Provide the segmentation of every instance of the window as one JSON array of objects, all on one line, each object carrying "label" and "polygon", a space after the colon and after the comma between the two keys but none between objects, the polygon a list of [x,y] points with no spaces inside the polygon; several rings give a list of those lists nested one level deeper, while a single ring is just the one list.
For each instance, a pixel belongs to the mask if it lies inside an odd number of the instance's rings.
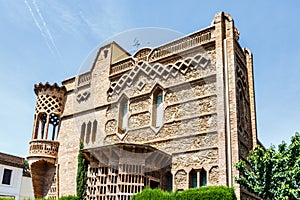
[{"label": "window", "polygon": [[158,89],[153,95],[153,111],[152,116],[153,114],[153,120],[152,118],[153,123],[152,123],[155,128],[159,128],[163,123],[163,95],[162,90]]},{"label": "window", "polygon": [[91,127],[92,125],[90,121],[89,121],[87,125],[86,134],[86,144],[89,144],[90,140],[91,131]]},{"label": "window", "polygon": [[47,139],[50,140],[56,140],[58,135],[58,128],[60,119],[59,119],[58,115],[52,113],[51,115],[50,113],[49,121],[50,119],[49,124],[47,136]]},{"label": "window", "polygon": [[3,173],[2,184],[11,185],[11,182],[12,170],[8,169],[4,169]]},{"label": "window", "polygon": [[166,175],[167,183],[167,191],[171,192],[173,188],[173,177],[171,173],[169,172],[168,171]]},{"label": "window", "polygon": [[47,115],[44,113],[40,113],[38,116],[37,120],[37,124],[35,130],[34,139],[44,139],[45,127],[47,119]]},{"label": "window", "polygon": [[189,183],[190,187],[191,188],[197,188],[198,186],[197,175],[197,171],[193,169],[190,173],[189,177],[190,181],[189,179],[190,185]]},{"label": "window", "polygon": [[80,139],[83,143],[84,141],[85,131],[86,127],[86,123],[83,123],[81,127],[81,134]]},{"label": "window", "polygon": [[92,138],[91,138],[93,145],[96,139],[97,127],[97,120],[94,120],[93,123],[92,134]]},{"label": "window", "polygon": [[203,168],[200,173],[200,186],[206,186],[207,184],[207,174],[205,170]]},{"label": "window", "polygon": [[85,144],[89,144],[91,142],[93,145],[96,139],[97,127],[97,123],[98,123],[96,119],[93,122],[93,124],[90,120],[86,125],[85,121],[81,126],[81,132],[80,139],[81,141],[87,143]]},{"label": "window", "polygon": [[128,118],[128,104],[127,100],[123,100],[120,105],[119,116],[119,131],[120,133],[124,133],[125,132],[127,128]]},{"label": "window", "polygon": [[199,170],[195,170],[193,168],[189,174],[189,186],[190,188],[194,188],[202,186],[206,186],[207,184],[207,174],[205,170],[203,169]]}]

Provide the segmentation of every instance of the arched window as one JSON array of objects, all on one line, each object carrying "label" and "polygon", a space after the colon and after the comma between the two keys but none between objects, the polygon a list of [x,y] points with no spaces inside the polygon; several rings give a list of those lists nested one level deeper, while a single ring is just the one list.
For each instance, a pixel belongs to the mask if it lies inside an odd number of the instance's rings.
[{"label": "arched window", "polygon": [[54,140],[57,139],[58,133],[59,121],[60,121],[58,116],[57,115],[52,113],[51,115],[50,113],[50,119],[48,133],[48,137],[47,139],[51,140],[50,139]]},{"label": "arched window", "polygon": [[93,143],[94,143],[96,138],[97,128],[97,120],[95,120],[93,121],[92,136],[92,140],[91,138],[92,142]]},{"label": "arched window", "polygon": [[34,136],[34,139],[44,139],[45,129],[47,119],[47,115],[44,113],[40,113],[42,114],[39,114],[36,127],[36,131],[35,129],[36,132]]},{"label": "arched window", "polygon": [[119,133],[123,133],[125,132],[127,128],[128,118],[128,101],[126,100],[122,100],[120,104],[119,111]]},{"label": "arched window", "polygon": [[80,139],[83,143],[84,142],[84,138],[86,129],[86,123],[83,123],[81,126],[81,134]]},{"label": "arched window", "polygon": [[206,186],[207,184],[207,174],[205,170],[203,168],[200,173],[200,186]]},{"label": "arched window", "polygon": [[163,93],[161,89],[157,89],[153,94],[153,102],[152,119],[152,125],[156,128],[158,128],[162,126],[163,122]]},{"label": "arched window", "polygon": [[87,145],[90,141],[91,129],[91,125],[92,125],[90,121],[89,121],[87,125],[86,136],[86,143]]},{"label": "arched window", "polygon": [[204,169],[198,170],[192,169],[189,174],[189,188],[194,188],[202,186],[206,186],[207,184],[207,174],[205,170]]},{"label": "arched window", "polygon": [[197,172],[196,170],[192,169],[189,174],[189,188],[194,188],[198,187],[198,183]]}]

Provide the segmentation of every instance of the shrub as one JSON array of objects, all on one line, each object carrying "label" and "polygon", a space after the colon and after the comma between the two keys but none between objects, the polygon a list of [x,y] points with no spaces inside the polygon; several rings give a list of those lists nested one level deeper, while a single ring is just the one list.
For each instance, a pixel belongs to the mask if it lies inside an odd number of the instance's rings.
[{"label": "shrub", "polygon": [[71,196],[64,196],[59,198],[59,200],[79,200],[79,197],[70,195]]},{"label": "shrub", "polygon": [[149,199],[153,200],[157,199],[162,200],[172,200],[170,193],[162,190],[160,189],[154,189],[146,188],[141,192],[135,195],[130,199],[133,200],[145,200]]},{"label": "shrub", "polygon": [[232,187],[220,186],[210,186],[206,187],[194,188],[179,192],[171,193],[163,191],[159,189],[153,189],[147,188],[132,197],[132,200],[212,200],[210,199],[217,200],[236,200],[236,196],[235,195],[234,190]]},{"label": "shrub", "polygon": [[[58,199],[60,200],[79,200],[79,197],[71,195],[67,196],[63,196]],[[36,198],[33,200],[53,200],[53,198]],[[25,199],[28,200],[32,200],[30,199]],[[1,198],[0,200],[2,200]]]},{"label": "shrub", "polygon": [[210,199],[219,200],[236,200],[236,196],[235,195],[234,190],[235,189],[224,186],[211,186],[207,187],[204,187],[189,189],[179,193],[178,194],[176,197],[176,200],[182,200],[186,199],[193,200],[212,200]]}]

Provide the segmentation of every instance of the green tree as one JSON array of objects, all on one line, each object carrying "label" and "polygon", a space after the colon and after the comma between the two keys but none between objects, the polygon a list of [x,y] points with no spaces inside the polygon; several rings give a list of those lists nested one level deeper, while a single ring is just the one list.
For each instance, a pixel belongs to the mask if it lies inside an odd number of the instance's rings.
[{"label": "green tree", "polygon": [[28,160],[24,160],[24,164],[23,169],[24,173],[30,173],[30,168]]},{"label": "green tree", "polygon": [[82,200],[86,198],[87,180],[87,172],[88,168],[86,160],[84,159],[82,154],[84,146],[83,142],[81,140],[80,142],[80,146],[78,156],[78,165],[76,183],[77,181],[77,195],[80,200]]},{"label": "green tree", "polygon": [[297,133],[292,137],[290,145],[284,142],[279,145],[277,149],[272,145],[268,150],[258,146],[249,154],[247,161],[241,161],[236,164],[237,169],[240,171],[240,177],[235,180],[249,191],[266,200],[276,199],[289,200],[300,199],[300,134]]}]

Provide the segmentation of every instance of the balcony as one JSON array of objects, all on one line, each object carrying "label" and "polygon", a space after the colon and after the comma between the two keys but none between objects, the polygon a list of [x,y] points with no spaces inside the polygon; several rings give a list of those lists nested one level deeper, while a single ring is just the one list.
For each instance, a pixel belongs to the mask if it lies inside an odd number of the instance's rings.
[{"label": "balcony", "polygon": [[55,162],[56,158],[57,158],[59,146],[59,142],[58,141],[46,140],[34,140],[30,141],[30,147],[28,159],[30,161],[36,161],[40,159],[44,159],[52,163]]}]

